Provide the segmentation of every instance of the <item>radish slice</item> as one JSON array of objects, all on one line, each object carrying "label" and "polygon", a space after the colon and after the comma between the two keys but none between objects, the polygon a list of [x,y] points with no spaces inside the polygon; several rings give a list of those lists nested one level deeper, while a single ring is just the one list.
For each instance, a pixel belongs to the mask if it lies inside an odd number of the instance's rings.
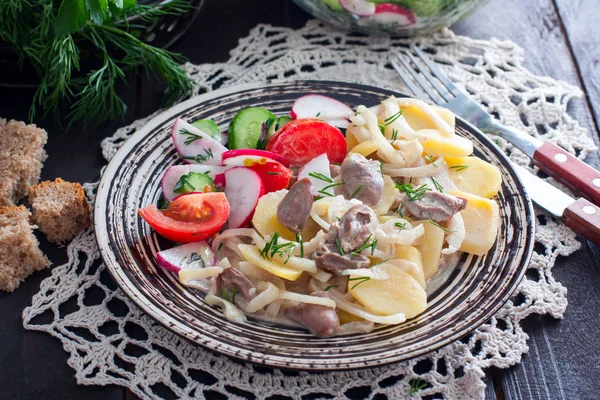
[{"label": "radish slice", "polygon": [[232,229],[244,226],[250,222],[259,199],[265,192],[263,183],[258,173],[249,168],[243,167],[235,167],[225,171],[225,194],[231,206],[231,210],[228,222],[228,228]]},{"label": "radish slice", "polygon": [[[324,153],[314,158],[305,164],[298,172],[298,180],[307,178],[312,182],[313,195],[317,196],[319,191],[322,191],[326,187],[333,183],[333,179],[331,179],[330,168],[330,164],[326,153]],[[312,173],[318,175],[323,175],[326,179],[320,179],[310,175]],[[326,180],[330,180],[330,182]]]},{"label": "radish slice", "polygon": [[395,4],[384,3],[386,4],[377,4],[375,8],[375,14],[369,17],[368,20],[375,21],[385,24],[396,24],[399,26],[413,25],[416,21],[416,16],[412,11]]},{"label": "radish slice", "polygon": [[173,126],[172,136],[173,142],[178,152],[186,163],[212,165],[220,165],[222,155],[227,149],[227,148],[204,132],[179,118],[177,118]]},{"label": "radish slice", "polygon": [[[268,151],[264,150],[252,149],[240,149],[236,150],[228,150],[222,154],[222,165],[231,165],[244,166],[243,162],[241,163],[239,161],[246,157],[253,160],[257,160],[263,158],[280,163],[289,168],[289,161],[283,157],[275,153]],[[230,159],[236,159],[235,162]]]},{"label": "radish slice", "polygon": [[229,168],[227,167],[202,165],[176,165],[168,167],[164,174],[161,182],[161,186],[164,198],[168,201],[172,201],[181,194],[173,191],[182,176],[191,172],[206,173],[210,176],[217,187],[224,187],[224,177],[223,173]]},{"label": "radish slice", "polygon": [[364,0],[339,0],[339,3],[342,8],[348,12],[354,14],[358,16],[369,16],[374,14],[376,9],[375,4]]},{"label": "radish slice", "polygon": [[335,99],[326,96],[314,94],[300,96],[293,104],[291,114],[293,119],[308,118],[316,118],[327,122],[340,128],[347,128],[348,124],[348,120],[353,114],[353,110],[341,102]]},{"label": "radish slice", "polygon": [[156,258],[159,265],[163,268],[176,273],[183,269],[187,269],[211,267],[216,265],[216,255],[206,241],[190,243],[162,251],[156,254]]}]

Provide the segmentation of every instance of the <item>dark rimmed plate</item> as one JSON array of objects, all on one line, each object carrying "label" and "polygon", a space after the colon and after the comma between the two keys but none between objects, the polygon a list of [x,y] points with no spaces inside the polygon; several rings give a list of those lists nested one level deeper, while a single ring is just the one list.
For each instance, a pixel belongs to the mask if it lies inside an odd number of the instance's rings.
[{"label": "dark rimmed plate", "polygon": [[476,155],[499,167],[504,181],[498,199],[501,217],[500,230],[495,247],[484,257],[462,256],[437,277],[433,291],[428,291],[429,308],[418,317],[396,326],[380,326],[370,333],[328,338],[317,338],[304,331],[251,320],[243,324],[233,323],[224,318],[219,309],[205,304],[197,291],[181,286],[175,274],[158,268],[154,256],[165,244],[138,215],[137,209],[156,201],[160,194],[160,178],[167,167],[180,161],[171,141],[171,127],[176,116],[191,120],[212,118],[224,129],[237,111],[250,106],[262,106],[280,114],[288,113],[294,100],[303,94],[318,93],[334,97],[352,107],[362,104],[373,105],[395,92],[370,86],[330,81],[292,81],[272,84],[252,84],[214,91],[186,101],[155,117],[123,144],[106,169],[99,185],[95,208],[95,229],[100,250],[109,271],[122,290],[144,311],[171,330],[209,349],[234,358],[275,367],[311,370],[340,370],[370,367],[412,358],[437,349],[467,334],[490,318],[511,296],[524,274],[531,255],[534,235],[534,223],[532,207],[523,187],[505,155],[496,148],[489,139],[471,125],[457,118],[456,133],[473,140]]}]

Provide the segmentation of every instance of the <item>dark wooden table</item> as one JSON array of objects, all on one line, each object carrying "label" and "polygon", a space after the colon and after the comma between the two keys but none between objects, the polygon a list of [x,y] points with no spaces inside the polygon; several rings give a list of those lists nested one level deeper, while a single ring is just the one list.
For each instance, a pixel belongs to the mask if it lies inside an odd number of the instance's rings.
[{"label": "dark wooden table", "polygon": [[[586,242],[582,249],[567,258],[559,258],[553,270],[554,277],[568,288],[569,305],[563,321],[536,315],[525,320],[524,327],[529,336],[529,352],[517,366],[504,370],[491,368],[486,377],[488,399],[600,399],[600,249]],[[596,0],[491,0],[476,12],[453,27],[456,33],[480,39],[495,37],[514,41],[525,49],[526,65],[533,73],[563,80],[581,88],[586,97],[570,104],[570,112],[599,142],[600,96],[600,3]],[[33,275],[12,294],[0,293],[0,399],[115,399],[134,398],[129,391],[117,386],[91,387],[77,385],[73,371],[67,364],[67,356],[58,340],[44,333],[25,331],[22,327],[21,314],[39,288],[40,282],[50,274],[47,270]],[[258,23],[300,28],[310,17],[289,1],[207,0],[201,14],[188,33],[173,46],[172,50],[182,53],[194,63],[223,62],[228,59],[228,52]],[[158,109],[158,88],[141,77],[131,77],[129,83],[118,88],[130,106],[125,121],[112,122],[92,130],[63,132],[50,121],[36,121],[50,132],[47,148],[49,157],[42,174],[42,179],[52,179],[58,176],[68,180],[83,182],[97,180],[100,168],[104,163],[100,151],[100,140],[110,135],[119,127]],[[0,117],[25,120],[33,94],[33,90],[0,88]],[[42,247],[56,266],[66,261],[66,252],[42,240]],[[598,154],[592,154],[588,160],[599,167]]]}]

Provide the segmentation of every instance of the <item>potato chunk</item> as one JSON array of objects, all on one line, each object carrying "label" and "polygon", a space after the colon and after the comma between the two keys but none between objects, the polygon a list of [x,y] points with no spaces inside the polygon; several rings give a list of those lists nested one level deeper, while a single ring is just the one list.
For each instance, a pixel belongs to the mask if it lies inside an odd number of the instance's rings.
[{"label": "potato chunk", "polygon": [[449,194],[467,199],[468,203],[466,209],[460,212],[464,222],[466,233],[465,238],[459,250],[476,255],[483,255],[489,251],[494,244],[497,236],[500,218],[498,205],[495,201],[457,190],[452,190]]},{"label": "potato chunk", "polygon": [[426,287],[425,275],[424,275],[422,258],[421,254],[417,248],[413,246],[405,245],[401,245],[395,244],[395,258],[398,259],[405,260],[414,264],[416,267],[404,270],[410,275],[425,289]]},{"label": "potato chunk", "polygon": [[250,245],[240,244],[238,247],[245,260],[256,266],[261,268],[272,274],[287,280],[294,281],[298,279],[302,273],[302,270],[294,269],[282,264],[261,257],[259,251],[255,245]]},{"label": "potato chunk", "polygon": [[379,203],[372,207],[377,215],[381,215],[387,213],[390,209],[396,198],[396,196],[399,192],[399,188],[396,188],[395,183],[391,177],[387,175],[383,175],[384,186],[381,199]]},{"label": "potato chunk", "polygon": [[432,223],[428,220],[420,221],[413,224],[421,224],[424,228],[424,233],[415,247],[420,252],[422,259],[422,263],[425,280],[427,280],[438,271],[442,248],[444,241],[444,231],[440,228]]},{"label": "potato chunk", "polygon": [[410,275],[394,265],[388,264],[383,264],[379,267],[388,274],[389,278],[384,280],[375,280],[373,279],[359,283],[361,281],[348,281],[348,292],[363,305],[366,309],[375,314],[384,316],[399,313],[404,313],[407,318],[412,318],[425,310],[427,306],[427,296],[425,291],[417,281]]},{"label": "potato chunk", "polygon": [[451,179],[457,187],[461,191],[487,198],[492,198],[499,192],[502,182],[501,174],[497,167],[475,156],[469,156],[471,157],[457,158],[446,157],[445,160],[449,168],[449,175]]},{"label": "potato chunk", "polygon": [[436,129],[424,129],[417,132],[422,135],[427,139],[421,142],[424,152],[432,156],[455,157],[465,157],[473,153],[473,146],[470,140],[457,135],[446,136]]},{"label": "potato chunk", "polygon": [[[400,107],[407,122],[414,130],[429,129],[437,129],[437,127],[431,120],[419,107],[413,106]],[[441,118],[453,128],[455,125],[455,115],[448,109],[436,106],[432,106]]]}]

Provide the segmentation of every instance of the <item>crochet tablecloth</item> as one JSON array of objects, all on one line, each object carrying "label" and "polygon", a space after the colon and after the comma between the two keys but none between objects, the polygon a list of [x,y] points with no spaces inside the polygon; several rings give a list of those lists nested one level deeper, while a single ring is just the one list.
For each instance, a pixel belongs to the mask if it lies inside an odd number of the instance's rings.
[{"label": "crochet tablecloth", "polygon": [[[556,257],[569,255],[581,246],[572,231],[538,210],[536,246],[527,276],[520,285],[516,296],[502,307],[493,318],[465,338],[414,360],[365,370],[325,373],[291,372],[262,368],[237,362],[186,341],[145,315],[112,282],[101,260],[93,232],[89,230],[76,237],[67,247],[68,262],[54,268],[22,315],[25,328],[49,333],[59,339],[69,354],[68,364],[74,369],[78,383],[88,385],[116,384],[126,387],[142,398],[159,398],[156,388],[177,398],[212,398],[218,393],[233,399],[252,397],[264,399],[277,394],[291,399],[318,398],[342,398],[360,388],[370,399],[381,393],[391,399],[426,396],[437,398],[482,398],[484,394],[484,369],[492,366],[506,368],[518,363],[527,349],[527,334],[519,323],[531,314],[547,314],[561,319],[567,305],[567,290],[551,276]],[[551,78],[535,76],[522,66],[524,51],[512,42],[495,40],[481,41],[455,35],[449,29],[431,36],[408,39],[379,38],[347,35],[317,21],[309,21],[305,27],[295,30],[259,24],[232,51],[227,63],[195,65],[187,63],[184,67],[196,83],[198,93],[236,84],[274,79],[328,79],[352,81],[405,91],[389,63],[390,57],[414,43],[433,53],[432,57],[457,85],[465,89],[503,123],[558,144],[582,158],[595,147],[586,130],[567,114],[567,102],[581,94],[578,88]],[[101,144],[107,162],[127,138],[151,116],[120,129]],[[528,166],[529,158],[499,138],[497,144],[517,163]],[[96,182],[85,184],[89,200],[93,203]],[[426,386],[411,394],[416,378]],[[96,302],[86,301],[86,294],[94,291]]]}]

